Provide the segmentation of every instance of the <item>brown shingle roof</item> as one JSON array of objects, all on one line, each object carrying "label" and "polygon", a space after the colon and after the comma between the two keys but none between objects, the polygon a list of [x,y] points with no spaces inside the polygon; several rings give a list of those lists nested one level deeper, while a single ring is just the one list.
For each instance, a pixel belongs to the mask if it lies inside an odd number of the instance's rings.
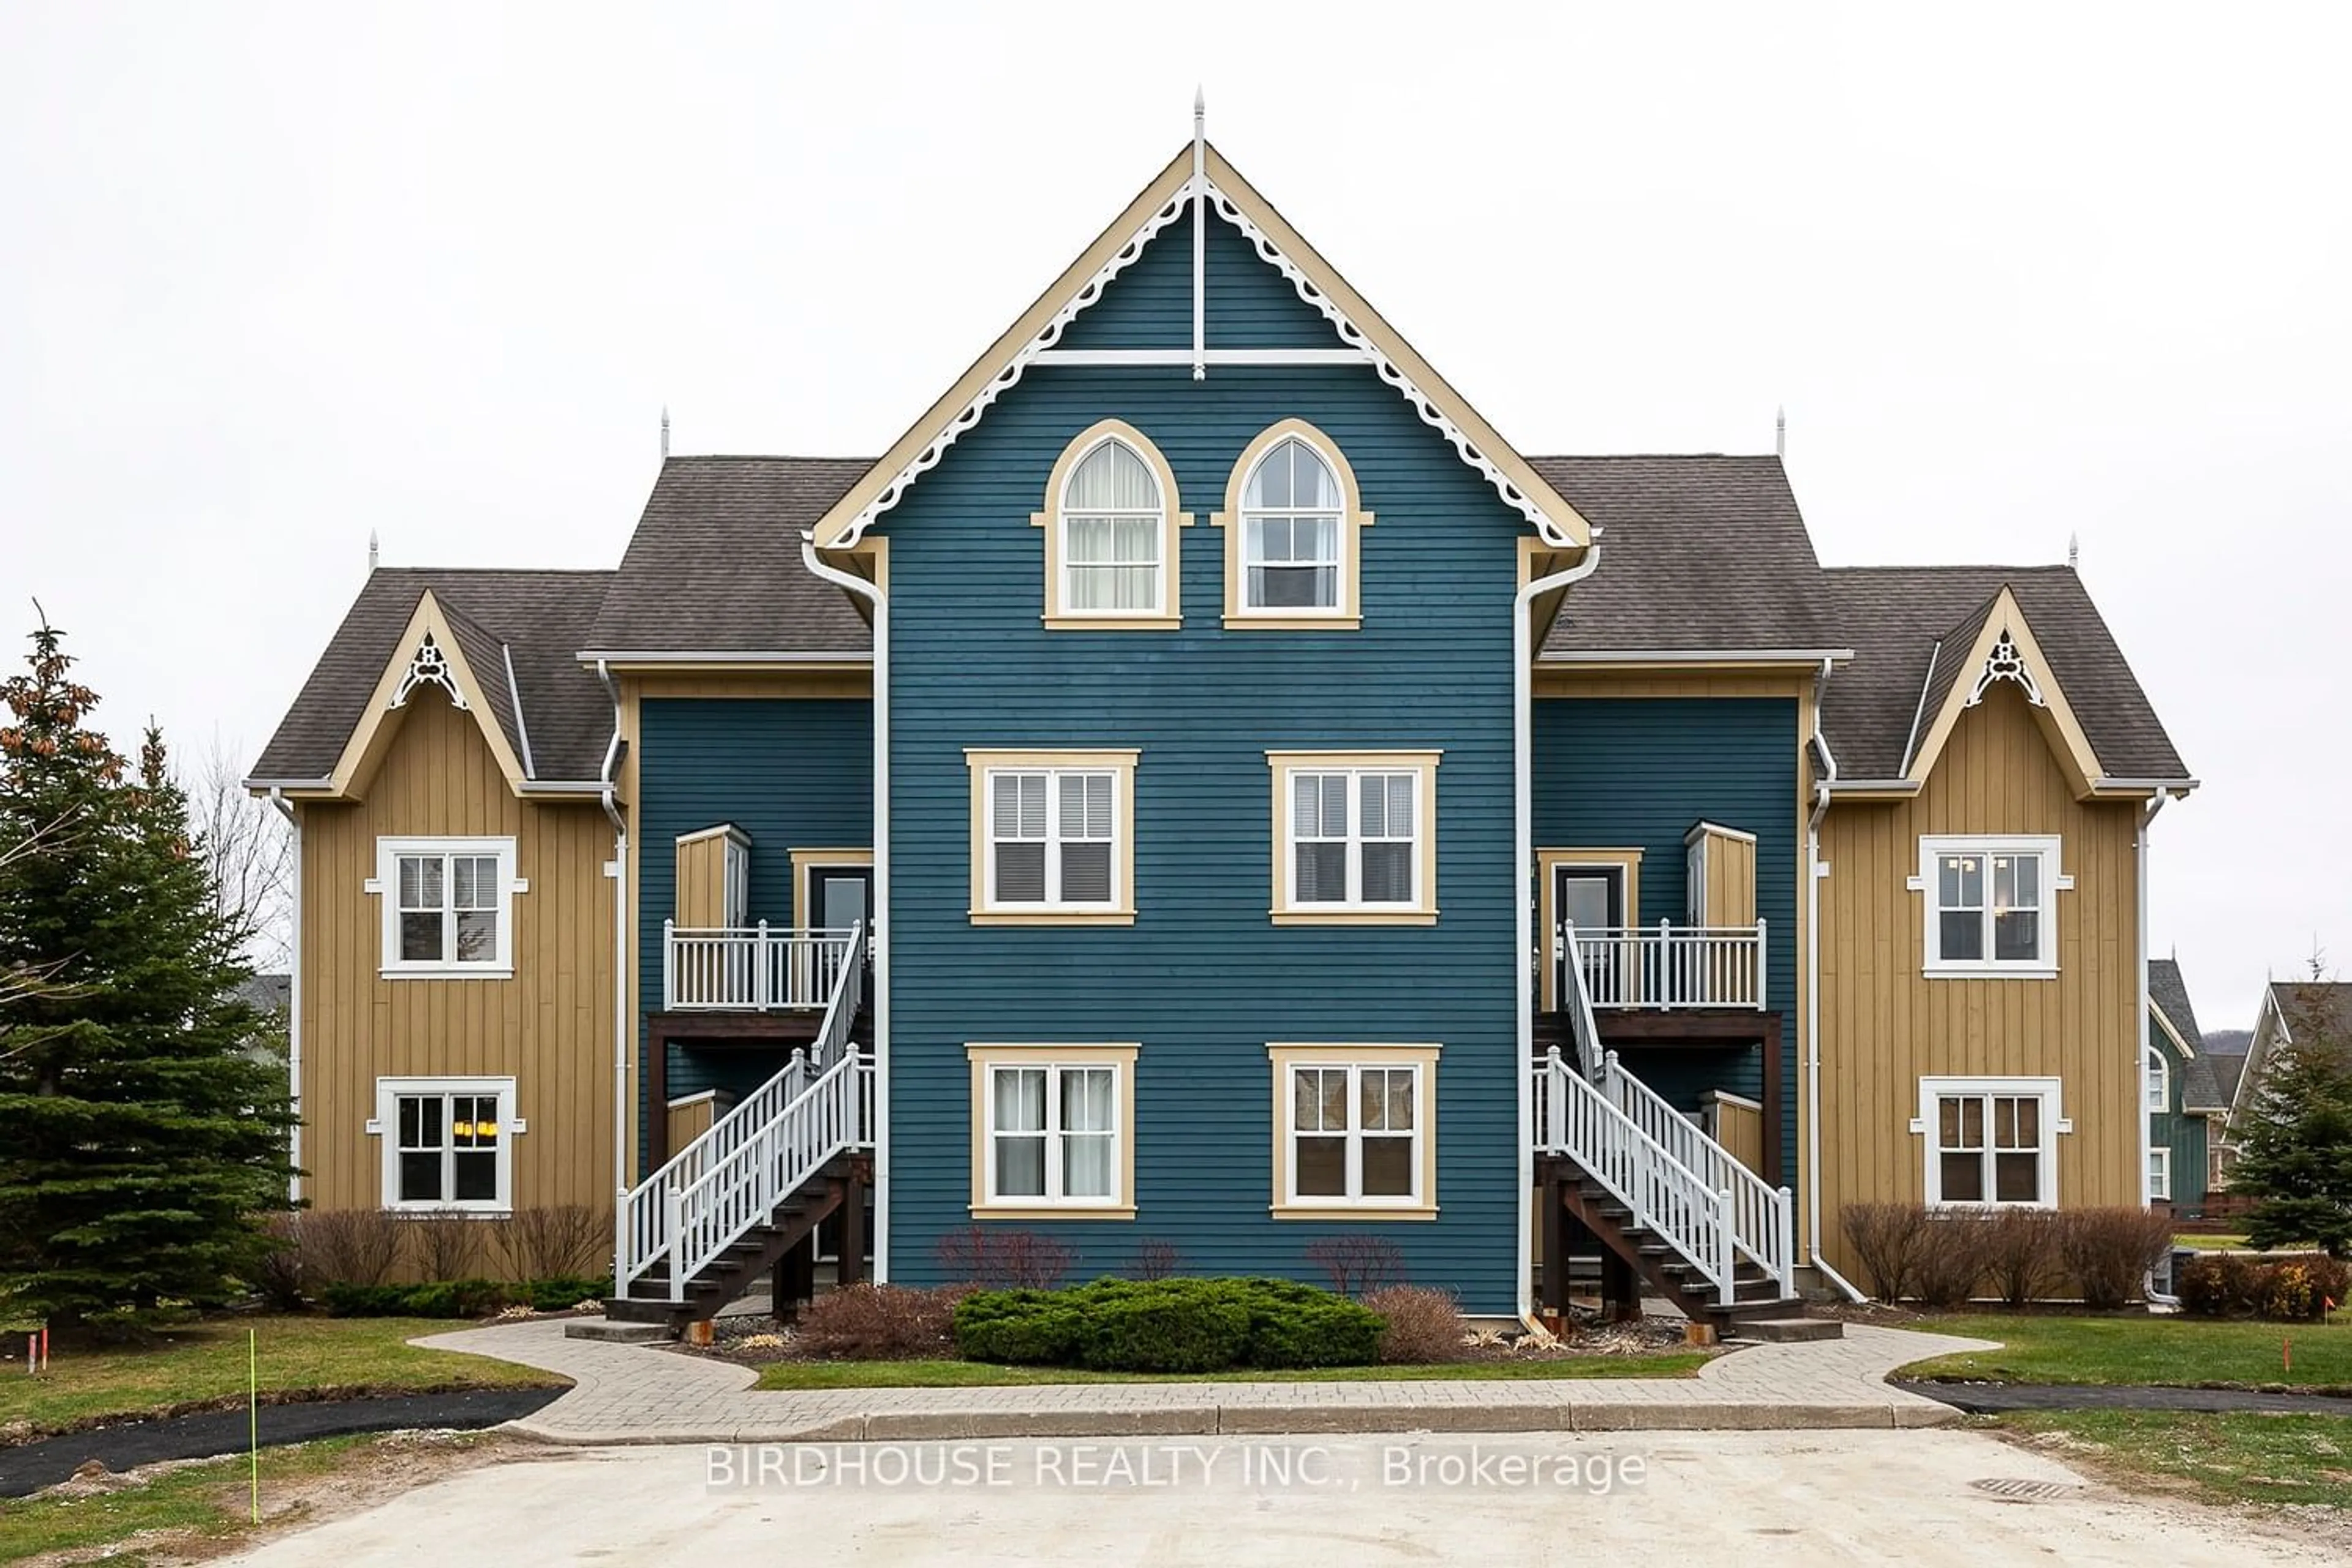
[{"label": "brown shingle roof", "polygon": [[2160,1010],[2195,1054],[2179,1067],[2182,1079],[2184,1110],[2191,1111],[2228,1109],[2229,1093],[2217,1083],[2213,1055],[2205,1049],[2181,971],[2176,960],[2151,960],[2147,967],[2150,1005]]},{"label": "brown shingle roof", "polygon": [[[253,776],[263,779],[317,779],[330,774],[387,665],[404,651],[396,647],[425,591],[431,590],[443,607],[480,690],[469,693],[497,721],[519,758],[526,728],[537,779],[574,782],[597,777],[612,731],[611,702],[595,673],[581,668],[575,658],[614,574],[603,571],[526,571],[385,568],[373,572],[278,729],[254,766]],[[507,657],[510,652],[520,712],[507,687]]]},{"label": "brown shingle roof", "polygon": [[[1960,671],[1942,667],[1965,655],[1990,601],[2004,585],[2011,590],[2107,777],[2181,780],[2189,773],[2078,576],[2068,566],[1834,567],[1824,572],[1829,622],[1857,658],[1833,676],[1824,691],[1822,717],[1843,779],[1893,778],[1899,771],[1933,659],[1939,679],[1930,687],[1925,724]],[[1959,656],[1937,656],[1938,638],[1961,644]]]},{"label": "brown shingle roof", "polygon": [[844,590],[809,574],[800,560],[801,535],[872,465],[872,459],[769,457],[695,457],[667,459],[600,614],[578,649],[604,652],[866,652],[869,629]]}]

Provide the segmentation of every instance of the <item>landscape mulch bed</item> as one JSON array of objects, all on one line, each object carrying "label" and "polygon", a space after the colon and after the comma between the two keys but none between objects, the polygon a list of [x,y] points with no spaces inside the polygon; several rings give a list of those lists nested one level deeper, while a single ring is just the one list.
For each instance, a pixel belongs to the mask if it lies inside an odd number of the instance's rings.
[{"label": "landscape mulch bed", "polygon": [[[68,1479],[91,1460],[114,1472],[166,1460],[204,1458],[245,1452],[251,1439],[248,1411],[241,1402],[234,1408],[108,1425],[0,1449],[0,1497],[23,1497]],[[469,1430],[492,1426],[535,1413],[567,1390],[545,1387],[473,1389],[359,1398],[315,1398],[261,1405],[258,1415],[258,1442],[263,1446],[278,1446],[332,1436],[415,1429]]]}]

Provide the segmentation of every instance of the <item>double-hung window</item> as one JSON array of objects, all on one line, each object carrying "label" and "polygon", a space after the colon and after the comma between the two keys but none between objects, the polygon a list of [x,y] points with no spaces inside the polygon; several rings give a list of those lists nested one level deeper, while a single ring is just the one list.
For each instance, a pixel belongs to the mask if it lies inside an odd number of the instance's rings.
[{"label": "double-hung window", "polygon": [[1920,873],[1911,885],[1926,894],[1924,973],[1932,977],[2000,976],[2046,977],[2057,973],[2055,893],[2071,889],[2073,879],[2060,872],[2060,842],[2056,837],[2023,837],[1966,838],[1929,837],[1920,839]]},{"label": "double-hung window", "polygon": [[1133,1110],[1132,1077],[1138,1047],[1132,1045],[968,1046],[974,1103],[973,1214],[981,1218],[1041,1210],[1125,1218],[1133,1213],[1130,1131]]},{"label": "double-hung window", "polygon": [[1323,1047],[1284,1045],[1269,1047],[1275,1072],[1276,1134],[1275,1213],[1295,1216],[1334,1210],[1371,1210],[1421,1216],[1434,1212],[1433,1077],[1438,1051],[1436,1047]]},{"label": "double-hung window", "polygon": [[2169,1105],[2169,1070],[2168,1062],[2160,1048],[2152,1046],[2147,1050],[2145,1065],[2144,1102],[2147,1111],[2157,1113],[2168,1111]]},{"label": "double-hung window", "polygon": [[1268,752],[1275,779],[1276,831],[1274,915],[1278,921],[1358,921],[1427,923],[1434,921],[1434,784],[1438,752],[1382,753]]},{"label": "double-hung window", "polygon": [[515,876],[515,840],[506,837],[435,839],[379,838],[378,874],[367,889],[382,898],[383,922],[382,971],[388,976],[503,976],[512,973],[512,897],[526,888]]},{"label": "double-hung window", "polygon": [[2055,1137],[2069,1127],[2059,1119],[2059,1081],[2050,1079],[1927,1079],[1921,1080],[1921,1119],[1914,1127],[1926,1133],[1926,1191],[1929,1205],[2050,1206],[2055,1205]]},{"label": "double-hung window", "polygon": [[2171,1197],[2170,1165],[2170,1151],[2168,1147],[2151,1147],[2148,1153],[2149,1165],[2148,1173],[2149,1196],[2152,1200],[2169,1201]]},{"label": "double-hung window", "polygon": [[1181,625],[1177,531],[1192,520],[1176,510],[1176,480],[1163,456],[1139,430],[1118,420],[1104,420],[1084,431],[1066,447],[1049,478],[1044,508],[1031,520],[1046,532],[1045,624],[1051,628],[1080,630],[1172,629]]},{"label": "double-hung window", "polygon": [[1286,418],[1260,434],[1239,456],[1228,481],[1225,509],[1212,519],[1226,531],[1226,629],[1340,630],[1360,626],[1362,531],[1374,519],[1362,508],[1354,473],[1334,442],[1305,421]]},{"label": "double-hung window", "polygon": [[510,1134],[521,1129],[513,1117],[514,1080],[509,1078],[441,1079],[385,1078],[377,1079],[377,1116],[369,1128],[383,1142],[383,1203],[386,1208],[503,1213],[512,1208]]},{"label": "double-hung window", "polygon": [[967,752],[973,780],[974,860],[973,920],[1131,923],[1133,849],[1130,819],[1135,752]]}]

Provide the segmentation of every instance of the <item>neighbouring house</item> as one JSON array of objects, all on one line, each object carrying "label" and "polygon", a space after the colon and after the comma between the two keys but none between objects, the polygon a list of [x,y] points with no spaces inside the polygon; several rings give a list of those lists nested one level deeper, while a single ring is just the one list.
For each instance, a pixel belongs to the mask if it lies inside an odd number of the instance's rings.
[{"label": "neighbouring house", "polygon": [[2206,1047],[2179,963],[2174,959],[2149,960],[2147,965],[2150,1033],[2147,1061],[2146,1104],[2150,1120],[2148,1188],[2150,1202],[2165,1204],[2183,1218],[2202,1218],[2210,1184],[2210,1162],[2216,1125],[2225,1117],[2230,1100],[2217,1071],[2222,1060]]},{"label": "neighbouring house", "polygon": [[2218,1136],[2220,1150],[2215,1157],[2216,1186],[2226,1188],[2228,1172],[2237,1152],[2231,1126],[2242,1123],[2254,1104],[2270,1056],[2282,1044],[2300,1038],[2323,1037],[2352,1049],[2352,982],[2273,982],[2264,988],[2246,1050],[2227,1089],[2227,1107]]},{"label": "neighbouring house", "polygon": [[1644,1284],[1718,1322],[1766,1312],[1851,1262],[1838,1212],[1856,1200],[2062,1206],[2145,1203],[2152,1167],[2143,931],[2148,822],[2193,781],[2077,576],[2069,567],[1823,567],[1778,458],[1528,456],[1491,427],[1215,150],[1188,145],[880,458],[667,458],[614,572],[374,571],[250,781],[294,808],[303,844],[297,1058],[308,1195],[320,1205],[477,1212],[615,1200],[615,1313],[681,1323],[706,1317],[765,1273],[939,1281],[992,1253],[1065,1249],[1074,1274],[1129,1271],[1172,1247],[1186,1270],[1320,1277],[1332,1247],[1375,1246],[1488,1316],[1564,1303],[1570,1254],[1599,1252],[1613,1295]]}]

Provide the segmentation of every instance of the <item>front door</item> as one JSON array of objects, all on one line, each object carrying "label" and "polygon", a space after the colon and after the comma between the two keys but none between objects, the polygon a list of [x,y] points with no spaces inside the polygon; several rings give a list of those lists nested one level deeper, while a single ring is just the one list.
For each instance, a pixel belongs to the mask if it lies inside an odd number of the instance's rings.
[{"label": "front door", "polygon": [[[808,921],[814,929],[844,936],[861,921],[871,922],[872,867],[868,864],[819,864],[809,865],[805,871],[807,885],[803,891]],[[830,996],[833,987],[832,960],[828,959],[821,994]],[[867,948],[869,975],[871,944]]]},{"label": "front door", "polygon": [[[1562,865],[1557,868],[1554,909],[1562,929],[1553,932],[1559,995],[1564,1007],[1568,998],[1568,963],[1578,963],[1588,996],[1596,1006],[1622,1002],[1623,966],[1619,950],[1622,938],[1602,937],[1600,932],[1621,932],[1626,923],[1623,869],[1617,867]],[[1570,930],[1584,934],[1572,952],[1566,933]]]}]

